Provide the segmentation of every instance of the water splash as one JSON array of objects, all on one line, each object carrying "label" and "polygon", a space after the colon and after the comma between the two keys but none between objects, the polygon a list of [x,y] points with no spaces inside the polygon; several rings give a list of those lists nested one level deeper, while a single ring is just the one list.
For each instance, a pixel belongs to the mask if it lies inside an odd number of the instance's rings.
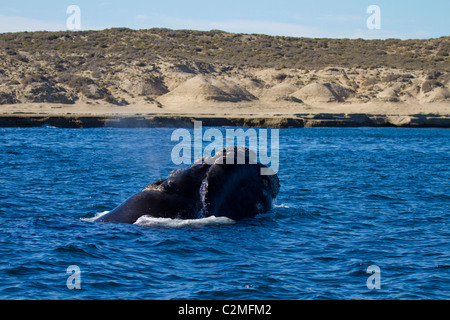
[{"label": "water splash", "polygon": [[291,208],[291,206],[283,203],[281,204],[273,204],[273,207],[276,208]]},{"label": "water splash", "polygon": [[207,226],[230,225],[235,223],[235,220],[225,217],[218,217],[212,216],[204,218],[196,219],[183,219],[161,218],[157,218],[149,216],[141,216],[134,224],[147,227],[170,228],[199,228]]},{"label": "water splash", "polygon": [[199,190],[200,194],[200,198],[202,203],[202,207],[199,212],[200,219],[206,216],[207,216],[206,195],[208,184],[208,182],[206,178],[204,179],[203,179]]},{"label": "water splash", "polygon": [[91,222],[93,222],[98,218],[110,212],[111,211],[103,211],[105,212],[101,212],[95,213],[95,216],[94,217],[82,218],[81,219],[81,220]]}]

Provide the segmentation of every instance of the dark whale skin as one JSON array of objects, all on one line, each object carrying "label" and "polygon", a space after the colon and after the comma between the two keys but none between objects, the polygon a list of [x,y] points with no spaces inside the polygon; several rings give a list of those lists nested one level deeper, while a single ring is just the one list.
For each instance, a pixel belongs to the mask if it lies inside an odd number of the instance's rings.
[{"label": "dark whale skin", "polygon": [[[159,180],[149,185],[142,191],[132,196],[113,210],[95,220],[96,222],[135,223],[140,217],[145,215],[154,217],[180,219],[194,219],[212,216],[219,217],[223,216],[236,220],[253,217],[260,213],[269,211],[272,207],[272,201],[276,196],[280,187],[277,175],[261,175],[261,169],[264,165],[257,163],[249,163],[249,149],[235,147],[222,150],[213,157],[201,158],[186,169],[179,169],[172,171],[166,179]],[[230,156],[231,151],[234,162],[230,165],[226,158]],[[245,162],[237,162],[239,157],[246,160]]]}]

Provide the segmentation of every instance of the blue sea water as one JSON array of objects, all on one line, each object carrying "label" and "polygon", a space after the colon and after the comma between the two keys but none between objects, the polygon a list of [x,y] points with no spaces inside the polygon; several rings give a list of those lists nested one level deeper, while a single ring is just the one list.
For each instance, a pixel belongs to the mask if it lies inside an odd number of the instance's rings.
[{"label": "blue sea water", "polygon": [[[164,177],[175,167],[169,157],[175,142],[169,141],[173,129],[161,128],[137,129],[62,129],[48,128],[0,128],[0,299],[450,299],[450,173],[450,131],[445,129],[339,128],[280,129],[280,192],[272,211],[250,220],[235,222],[225,218],[209,218],[193,221],[147,218],[134,225],[93,223],[92,218],[110,210],[151,182]],[[73,282],[68,267],[78,265],[80,282]],[[371,265],[379,266],[379,273],[374,274],[366,272]],[[69,289],[67,281],[80,284],[80,289]],[[379,283],[379,289],[366,285]]]}]

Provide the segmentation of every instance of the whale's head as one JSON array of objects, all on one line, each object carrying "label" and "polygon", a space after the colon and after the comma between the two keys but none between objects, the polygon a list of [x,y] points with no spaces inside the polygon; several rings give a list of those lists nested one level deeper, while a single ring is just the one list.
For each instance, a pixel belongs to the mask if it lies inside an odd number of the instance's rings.
[{"label": "whale's head", "polygon": [[202,164],[210,165],[203,179],[203,195],[202,209],[203,215],[225,216],[232,219],[237,220],[244,218],[250,218],[260,213],[266,212],[272,208],[272,202],[276,197],[279,191],[280,185],[278,177],[275,173],[268,175],[261,174],[261,168],[268,168],[257,162],[255,153],[247,148],[243,147],[229,147],[218,152],[213,156],[200,158],[190,167]]},{"label": "whale's head", "polygon": [[263,175],[260,170],[267,167],[257,162],[254,153],[247,148],[239,147],[231,147],[219,151],[214,156],[200,158],[187,168],[173,170],[166,179],[162,179],[150,184],[140,192],[134,195],[109,213],[97,220],[105,222],[119,222],[134,223],[140,216],[145,215],[168,218],[191,219],[209,216],[222,216],[237,220],[253,217],[258,214],[269,211],[272,207],[272,203],[279,191],[280,183],[276,173]]}]

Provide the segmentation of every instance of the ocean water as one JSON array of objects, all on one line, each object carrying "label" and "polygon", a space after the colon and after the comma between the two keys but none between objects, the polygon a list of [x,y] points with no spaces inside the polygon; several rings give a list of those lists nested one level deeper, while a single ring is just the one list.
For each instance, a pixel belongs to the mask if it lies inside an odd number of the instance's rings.
[{"label": "ocean water", "polygon": [[[270,212],[249,220],[241,221],[213,217],[197,220],[178,220],[143,217],[134,225],[92,223],[93,218],[109,211],[152,181],[165,177],[174,167],[169,154],[176,143],[169,140],[173,129],[162,128],[140,129],[64,129],[48,128],[0,128],[0,299],[450,299],[450,173],[450,131],[445,129],[341,128],[282,129],[279,133],[280,141],[279,175],[281,188],[274,207]],[[369,266],[378,266],[377,273],[368,272]]]}]

